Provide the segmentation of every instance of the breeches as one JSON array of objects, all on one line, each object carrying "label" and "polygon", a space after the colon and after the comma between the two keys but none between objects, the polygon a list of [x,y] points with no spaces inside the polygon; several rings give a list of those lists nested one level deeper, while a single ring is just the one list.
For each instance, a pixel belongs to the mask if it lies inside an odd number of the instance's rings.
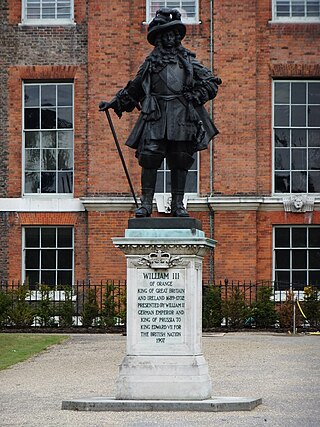
[{"label": "breeches", "polygon": [[190,141],[171,141],[165,139],[161,140],[147,140],[138,155],[139,165],[148,169],[156,169],[160,168],[162,161],[166,158],[170,170],[180,169],[189,170],[194,161],[193,155],[194,153],[194,143]]}]

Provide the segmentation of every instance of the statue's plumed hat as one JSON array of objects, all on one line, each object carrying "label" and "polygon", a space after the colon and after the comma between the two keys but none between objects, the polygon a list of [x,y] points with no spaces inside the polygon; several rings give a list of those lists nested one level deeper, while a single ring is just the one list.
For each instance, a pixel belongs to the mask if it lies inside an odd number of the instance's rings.
[{"label": "statue's plumed hat", "polygon": [[181,16],[180,12],[176,9],[164,8],[160,8],[156,13],[155,17],[150,23],[148,29],[147,39],[150,44],[155,45],[156,38],[159,33],[170,30],[178,30],[182,40],[185,36],[186,32],[186,27],[181,20]]}]

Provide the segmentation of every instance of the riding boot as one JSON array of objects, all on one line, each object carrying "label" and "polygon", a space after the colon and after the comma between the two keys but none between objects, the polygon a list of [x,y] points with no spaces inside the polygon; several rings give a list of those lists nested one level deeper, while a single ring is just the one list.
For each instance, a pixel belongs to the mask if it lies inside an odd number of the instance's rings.
[{"label": "riding boot", "polygon": [[186,181],[188,171],[184,169],[175,169],[171,171],[171,183],[172,191],[171,212],[172,216],[177,217],[190,217],[186,209],[183,204],[184,192]]},{"label": "riding boot", "polygon": [[147,217],[151,216],[152,212],[153,198],[154,194],[157,175],[157,169],[150,169],[142,168],[141,179],[142,192],[141,199],[141,206],[135,210],[135,217]]}]

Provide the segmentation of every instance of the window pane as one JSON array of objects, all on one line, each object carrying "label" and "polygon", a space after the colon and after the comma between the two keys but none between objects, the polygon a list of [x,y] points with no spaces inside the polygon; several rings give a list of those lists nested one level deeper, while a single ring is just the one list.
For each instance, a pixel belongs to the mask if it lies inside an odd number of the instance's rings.
[{"label": "window pane", "polygon": [[39,129],[40,125],[40,109],[36,108],[26,108],[24,114],[24,125],[25,129]]},{"label": "window pane", "polygon": [[72,170],[73,166],[73,150],[59,150],[58,159],[58,169],[61,170]]},{"label": "window pane", "polygon": [[310,227],[309,230],[309,247],[316,247],[320,248],[320,228],[318,227]]},{"label": "window pane", "polygon": [[71,249],[69,250],[59,250],[58,253],[58,268],[61,269],[72,269],[72,251]]},{"label": "window pane", "polygon": [[274,123],[275,121],[275,126],[289,126],[289,106],[281,105],[276,105],[275,108],[275,116]]},{"label": "window pane", "polygon": [[42,249],[41,252],[41,265],[42,269],[55,269],[56,267],[56,250],[54,249]]},{"label": "window pane", "polygon": [[305,147],[306,145],[306,130],[304,129],[292,129],[292,146],[295,147]]},{"label": "window pane", "polygon": [[58,247],[72,247],[72,228],[59,228],[58,231]]},{"label": "window pane", "polygon": [[188,175],[187,176],[186,184],[185,188],[185,192],[196,193],[197,191],[197,172],[195,171],[189,171]]},{"label": "window pane", "polygon": [[41,271],[41,284],[49,285],[50,286],[54,286],[56,283],[56,271]]},{"label": "window pane", "polygon": [[32,271],[26,270],[25,273],[25,283],[29,285],[29,288],[30,290],[35,289],[37,284],[39,284],[39,271]]},{"label": "window pane", "polygon": [[73,105],[72,94],[72,85],[68,84],[70,85],[58,85],[58,105],[61,106],[71,106]]},{"label": "window pane", "polygon": [[319,17],[320,13],[320,4],[319,0],[309,0],[311,1],[307,1],[307,16],[310,17]]},{"label": "window pane", "polygon": [[288,129],[275,129],[275,146],[278,147],[289,147],[290,145],[290,130]]},{"label": "window pane", "polygon": [[314,269],[319,269],[320,271],[320,249],[315,249],[313,250],[309,250],[309,268]]},{"label": "window pane", "polygon": [[304,2],[303,0],[302,1],[292,0],[292,16],[298,16],[302,17],[305,15]]},{"label": "window pane", "polygon": [[309,172],[308,183],[308,190],[309,192],[313,192],[320,193],[320,172]]},{"label": "window pane", "polygon": [[61,193],[72,193],[73,189],[73,173],[71,172],[59,172],[58,175],[58,192]]},{"label": "window pane", "polygon": [[56,170],[56,150],[52,149],[44,149],[46,150],[42,150],[42,170]]},{"label": "window pane", "polygon": [[320,104],[320,83],[316,82],[312,83],[310,82],[308,86],[308,100],[309,104]]},{"label": "window pane", "polygon": [[306,110],[305,106],[291,106],[291,126],[305,126],[306,124]]},{"label": "window pane", "polygon": [[56,191],[56,175],[55,173],[43,172],[45,173],[41,173],[41,192],[46,193],[55,193]]},{"label": "window pane", "polygon": [[308,132],[309,141],[309,146],[312,147],[320,147],[320,129],[310,129]]},{"label": "window pane", "polygon": [[56,146],[56,132],[42,132],[42,148],[55,148]]},{"label": "window pane", "polygon": [[309,274],[309,285],[318,286],[320,286],[320,271],[310,271]]},{"label": "window pane", "polygon": [[312,148],[314,149],[309,149],[308,156],[309,165],[309,169],[318,170],[320,169],[320,148]]},{"label": "window pane", "polygon": [[296,82],[298,83],[292,83],[291,88],[291,103],[294,104],[306,104],[306,83]]},{"label": "window pane", "polygon": [[307,150],[305,149],[292,149],[292,162],[291,166],[293,170],[306,170],[307,165],[306,164],[306,158]]},{"label": "window pane", "polygon": [[290,251],[288,250],[282,250],[278,249],[277,251],[276,249],[275,260],[275,265],[276,269],[289,269],[290,267]]},{"label": "window pane", "polygon": [[25,193],[38,193],[40,190],[40,173],[28,172],[26,172],[25,175]]},{"label": "window pane", "polygon": [[55,8],[54,4],[49,4],[43,3],[42,12],[42,18],[45,19],[55,19]]},{"label": "window pane", "polygon": [[72,128],[73,126],[72,112],[72,108],[66,107],[64,108],[58,108],[58,128]]},{"label": "window pane", "polygon": [[41,109],[41,128],[44,129],[52,129],[56,128],[56,110],[54,109]]},{"label": "window pane", "polygon": [[275,286],[276,290],[284,290],[289,288],[290,286],[290,272],[288,271],[275,271]]},{"label": "window pane", "polygon": [[306,269],[307,267],[307,251],[305,250],[292,250],[292,268],[297,269]]},{"label": "window pane", "polygon": [[307,188],[306,187],[307,180],[306,179],[306,172],[292,172],[292,192],[295,193],[305,193]]},{"label": "window pane", "polygon": [[40,169],[40,150],[36,149],[26,149],[25,152],[25,169],[28,171],[39,171]]},{"label": "window pane", "polygon": [[73,148],[73,132],[71,131],[59,131],[58,134],[58,147],[61,148]]},{"label": "window pane", "polygon": [[308,125],[312,127],[316,127],[320,126],[320,106],[309,106],[308,109]]},{"label": "window pane", "polygon": [[67,286],[67,285],[71,286],[72,284],[72,271],[58,271],[58,280],[57,284]]},{"label": "window pane", "polygon": [[276,149],[275,152],[275,169],[278,170],[289,170],[290,168],[290,151],[286,149]]},{"label": "window pane", "polygon": [[32,132],[26,132],[25,135],[25,147],[28,148],[34,148],[39,147],[40,143],[40,133],[31,131]]},{"label": "window pane", "polygon": [[25,228],[25,247],[34,247],[38,248],[40,245],[40,229],[38,228]]},{"label": "window pane", "polygon": [[25,268],[28,269],[38,269],[40,265],[40,250],[38,249],[27,249],[25,255]]},{"label": "window pane", "polygon": [[290,175],[289,173],[277,172],[275,174],[275,192],[280,193],[286,193],[290,192]]},{"label": "window pane", "polygon": [[292,246],[295,247],[306,247],[307,245],[307,238],[306,229],[301,227],[295,227],[293,228],[292,229]]},{"label": "window pane", "polygon": [[275,84],[275,103],[278,104],[288,104],[289,102],[289,95],[290,83],[284,82],[278,82],[276,83]]},{"label": "window pane", "polygon": [[56,247],[56,229],[52,227],[46,228],[43,227],[41,230],[41,246],[44,247]]},{"label": "window pane", "polygon": [[30,107],[39,106],[39,86],[27,86],[27,84],[24,88],[24,94],[25,92],[24,99],[25,107]]},{"label": "window pane", "polygon": [[41,106],[56,106],[56,85],[42,85],[41,88]]},{"label": "window pane", "polygon": [[281,17],[282,16],[290,16],[290,6],[288,1],[277,1],[276,6],[276,12],[277,16]]},{"label": "window pane", "polygon": [[303,290],[304,288],[307,284],[307,271],[292,271],[292,280],[293,288],[296,290]]},{"label": "window pane", "polygon": [[275,247],[279,248],[280,247],[290,247],[290,229],[288,228],[276,228],[275,231]]}]

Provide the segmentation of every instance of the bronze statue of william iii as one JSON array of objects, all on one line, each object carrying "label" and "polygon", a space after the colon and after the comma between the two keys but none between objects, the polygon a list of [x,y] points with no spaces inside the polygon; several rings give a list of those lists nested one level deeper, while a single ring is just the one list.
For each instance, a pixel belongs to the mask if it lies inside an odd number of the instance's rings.
[{"label": "bronze statue of william iii", "polygon": [[126,142],[128,146],[136,150],[136,156],[142,169],[141,176],[141,204],[135,211],[136,217],[149,217],[152,213],[152,205],[158,171],[165,157],[171,173],[171,214],[176,217],[188,217],[189,215],[183,203],[187,174],[194,161],[193,153],[207,148],[209,142],[218,132],[204,106],[207,101],[212,99],[216,96],[221,79],[213,76],[210,70],[206,68],[196,60],[196,55],[185,48],[181,43],[186,33],[186,27],[182,21],[179,11],[166,8],[162,8],[157,11],[148,28],[147,40],[154,48],[140,67],[135,78],[119,91],[111,102],[102,101],[99,105],[100,110],[113,109],[120,118],[123,111],[130,112],[135,108],[140,109],[140,115]]}]

